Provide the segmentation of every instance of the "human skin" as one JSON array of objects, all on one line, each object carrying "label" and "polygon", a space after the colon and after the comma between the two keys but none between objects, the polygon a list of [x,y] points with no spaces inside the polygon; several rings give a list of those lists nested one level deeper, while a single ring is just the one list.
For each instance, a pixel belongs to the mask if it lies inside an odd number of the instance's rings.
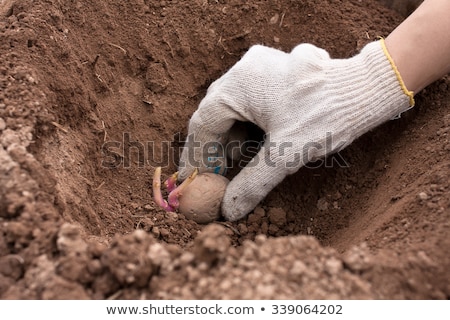
[{"label": "human skin", "polygon": [[395,63],[407,89],[414,92],[414,94],[418,93],[428,85],[441,78],[450,72],[450,1],[446,0],[425,0],[418,8],[395,29],[385,40],[387,49]]}]

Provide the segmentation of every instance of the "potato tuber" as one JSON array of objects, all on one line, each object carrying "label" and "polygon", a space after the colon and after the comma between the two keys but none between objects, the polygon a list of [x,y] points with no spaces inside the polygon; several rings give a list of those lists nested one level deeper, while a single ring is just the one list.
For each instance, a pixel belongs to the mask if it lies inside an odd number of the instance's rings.
[{"label": "potato tuber", "polygon": [[219,219],[221,215],[221,205],[224,194],[229,181],[227,178],[218,174],[210,173],[203,173],[197,175],[195,179],[185,188],[179,198],[179,205],[178,209],[180,213],[184,214],[187,218],[193,220],[198,223],[208,223]]},{"label": "potato tuber", "polygon": [[172,212],[177,210],[188,218],[199,223],[208,223],[218,219],[220,215],[222,199],[229,181],[228,179],[218,174],[208,173],[198,174],[198,169],[194,170],[191,175],[187,178],[177,187],[177,182],[178,173],[173,174],[165,181],[164,185],[169,193],[167,202],[163,197],[161,190],[161,167],[157,167],[154,172],[153,181],[153,195],[155,203],[168,212]]}]

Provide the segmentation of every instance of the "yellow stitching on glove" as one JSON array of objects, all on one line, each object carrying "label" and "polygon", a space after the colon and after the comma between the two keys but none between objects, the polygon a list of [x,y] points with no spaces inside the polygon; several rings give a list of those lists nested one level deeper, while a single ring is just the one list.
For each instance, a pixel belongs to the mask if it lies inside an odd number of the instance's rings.
[{"label": "yellow stitching on glove", "polygon": [[390,55],[385,44],[384,38],[380,38],[380,43],[381,41],[382,48],[394,71],[396,75],[401,87],[403,91],[409,98],[409,103],[412,108],[415,104],[414,98],[414,94],[413,92],[408,90],[405,85],[402,78],[400,73],[397,68],[394,61]]}]

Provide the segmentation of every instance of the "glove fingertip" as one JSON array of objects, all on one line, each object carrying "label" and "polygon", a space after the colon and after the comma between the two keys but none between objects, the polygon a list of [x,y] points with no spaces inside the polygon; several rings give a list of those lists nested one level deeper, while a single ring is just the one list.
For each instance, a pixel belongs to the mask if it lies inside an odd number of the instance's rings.
[{"label": "glove fingertip", "polygon": [[245,215],[236,210],[234,207],[230,208],[222,204],[222,211],[221,211],[224,218],[228,221],[234,222],[244,217]]},{"label": "glove fingertip", "polygon": [[228,221],[236,221],[240,219],[245,217],[256,205],[251,200],[246,197],[245,193],[241,192],[236,192],[232,186],[230,190],[229,186],[226,191],[222,202],[221,209],[222,214],[224,218]]}]

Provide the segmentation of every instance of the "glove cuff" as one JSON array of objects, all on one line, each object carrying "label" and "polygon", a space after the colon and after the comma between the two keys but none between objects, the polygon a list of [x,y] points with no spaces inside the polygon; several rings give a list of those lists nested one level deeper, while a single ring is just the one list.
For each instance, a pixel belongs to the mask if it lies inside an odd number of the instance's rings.
[{"label": "glove cuff", "polygon": [[329,123],[333,123],[333,130],[336,141],[345,141],[342,147],[347,146],[358,137],[387,121],[398,118],[400,114],[410,109],[414,104],[413,93],[407,90],[399,73],[392,59],[385,48],[383,39],[366,44],[359,54],[347,59],[330,59],[325,65],[327,86],[322,90],[328,94],[322,97],[322,101],[316,101],[316,103],[329,105],[325,109]]},{"label": "glove cuff", "polygon": [[414,97],[414,92],[407,89],[407,88],[397,67],[386,46],[385,41],[382,37],[379,41],[380,43],[383,51],[386,57],[390,63],[392,68],[403,91],[409,98],[409,103],[412,108],[415,104]]},{"label": "glove cuff", "polygon": [[[348,60],[350,63],[350,70],[353,69],[353,72],[348,72],[348,76],[354,76],[353,83],[354,86],[363,85],[370,92],[371,100],[377,95],[382,98],[381,104],[386,106],[391,104],[392,108],[389,110],[383,110],[384,108],[377,109],[388,114],[392,112],[397,115],[405,111],[414,106],[414,93],[407,89],[394,61],[387,50],[384,40],[381,38],[380,40],[367,44],[358,55]],[[366,96],[363,92],[360,92],[362,98]]]},{"label": "glove cuff", "polygon": [[[389,119],[395,118],[402,113],[414,106],[414,94],[407,89],[399,72],[395,64],[386,47],[383,39],[368,44],[362,49],[360,53],[349,59],[330,59],[327,66],[325,65],[327,81],[329,85],[326,90],[331,97],[340,97],[341,107],[350,111],[358,113],[367,120],[367,116],[373,115],[374,125],[375,126]],[[354,106],[359,106],[358,110],[354,110]]]}]

